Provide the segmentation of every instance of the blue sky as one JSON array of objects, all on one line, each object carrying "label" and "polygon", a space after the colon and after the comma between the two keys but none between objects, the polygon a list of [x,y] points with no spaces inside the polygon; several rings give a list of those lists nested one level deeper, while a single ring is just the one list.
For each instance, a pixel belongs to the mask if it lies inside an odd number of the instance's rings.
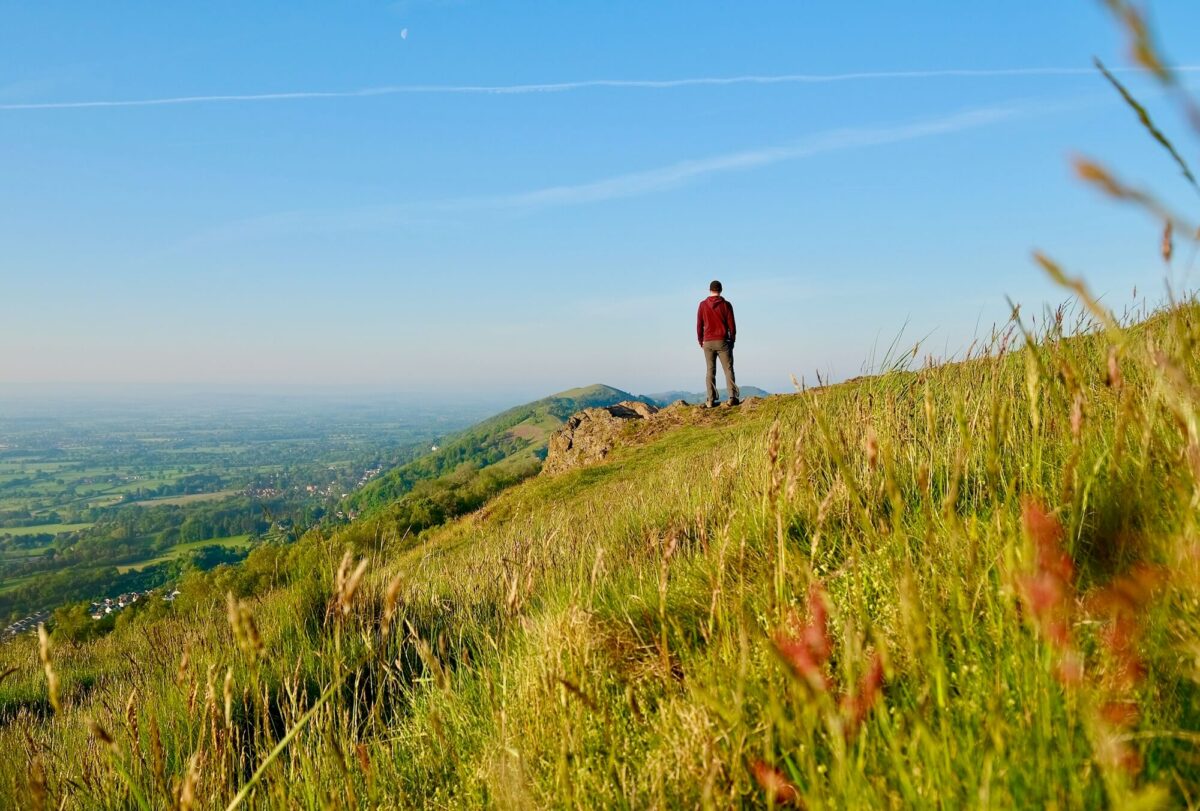
[{"label": "blue sky", "polygon": [[[543,3],[415,1],[396,3],[0,3],[0,384],[70,382],[338,386],[530,396],[598,380],[637,391],[702,387],[702,361],[694,342],[693,313],[711,278],[720,277],[739,314],[739,380],[784,391],[790,375],[848,377],[899,333],[939,355],[958,351],[1007,315],[1006,295],[1034,310],[1063,298],[1028,260],[1032,247],[1046,249],[1122,308],[1136,289],[1155,300],[1164,288],[1155,223],[1099,198],[1072,179],[1066,160],[1073,151],[1098,156],[1185,206],[1196,202],[1089,63],[1092,55],[1126,66],[1124,42],[1097,2],[733,3],[679,2]],[[1179,65],[1199,65],[1200,5],[1180,0],[1152,6],[1163,47]],[[1142,77],[1127,75],[1170,131],[1185,129]]]}]

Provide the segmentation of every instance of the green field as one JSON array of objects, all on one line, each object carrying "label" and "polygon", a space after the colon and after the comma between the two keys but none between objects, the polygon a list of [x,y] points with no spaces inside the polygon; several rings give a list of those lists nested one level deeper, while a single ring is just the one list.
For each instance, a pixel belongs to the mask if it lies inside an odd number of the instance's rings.
[{"label": "green field", "polygon": [[72,532],[93,526],[92,522],[82,522],[70,524],[59,523],[20,527],[0,527],[0,536],[8,535],[21,536],[44,534],[55,534],[65,532]]},{"label": "green field", "polygon": [[143,560],[117,566],[118,572],[122,574],[131,571],[140,570],[161,563],[181,558],[193,551],[208,546],[220,546],[228,548],[245,548],[251,545],[249,535],[234,536],[182,543],[175,546],[167,553]]},{"label": "green field", "polygon": [[0,580],[0,593],[12,590],[26,584],[32,580],[34,576],[25,576],[21,577],[7,578]]},{"label": "green field", "polygon": [[200,493],[169,497],[165,497],[132,502],[131,503],[141,506],[183,505],[193,503],[223,499],[238,494],[240,490],[231,489],[210,493]]}]

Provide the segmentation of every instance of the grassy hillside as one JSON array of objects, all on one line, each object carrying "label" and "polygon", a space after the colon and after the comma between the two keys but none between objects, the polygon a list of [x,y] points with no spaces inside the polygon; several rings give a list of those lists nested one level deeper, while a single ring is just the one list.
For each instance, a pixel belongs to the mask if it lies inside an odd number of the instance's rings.
[{"label": "grassy hillside", "polygon": [[1190,305],[1132,327],[1064,339],[1058,318],[1035,344],[1014,347],[1011,328],[975,360],[769,399],[744,410],[687,410],[643,423],[603,465],[526,481],[409,547],[388,533],[358,530],[257,549],[243,566],[190,576],[172,610],[77,647],[51,643],[43,659],[29,642],[0,648],[0,748],[0,806],[57,808],[200,807],[524,808],[805,806],[809,808],[968,807],[1192,807],[1200,793],[1200,551],[1197,521],[1200,502],[1200,309]]},{"label": "grassy hillside", "polygon": [[464,466],[480,469],[499,464],[503,465],[502,474],[519,476],[535,472],[550,436],[572,413],[585,408],[610,405],[625,400],[642,399],[621,390],[599,384],[564,391],[536,401],[512,408],[459,433],[452,435],[438,445],[438,450],[387,472],[345,499],[346,511],[371,512],[390,504],[411,491],[418,482],[433,480],[454,472]]}]

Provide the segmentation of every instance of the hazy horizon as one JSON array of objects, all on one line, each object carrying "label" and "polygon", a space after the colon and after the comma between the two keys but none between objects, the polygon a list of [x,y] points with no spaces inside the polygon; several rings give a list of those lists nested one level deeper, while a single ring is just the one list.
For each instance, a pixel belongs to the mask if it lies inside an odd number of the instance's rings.
[{"label": "hazy horizon", "polygon": [[[700,393],[703,387],[665,387],[632,390],[599,380],[548,391],[525,389],[478,391],[432,390],[423,392],[363,386],[344,386],[266,385],[255,387],[240,385],[148,383],[126,385],[93,383],[0,383],[0,418],[67,411],[77,408],[93,409],[99,407],[123,411],[188,411],[218,408],[240,408],[251,412],[278,413],[384,409],[391,411],[458,409],[482,418],[501,410],[573,389],[593,385],[608,385],[633,395],[647,395],[678,391]],[[743,386],[756,386],[752,381]]]}]

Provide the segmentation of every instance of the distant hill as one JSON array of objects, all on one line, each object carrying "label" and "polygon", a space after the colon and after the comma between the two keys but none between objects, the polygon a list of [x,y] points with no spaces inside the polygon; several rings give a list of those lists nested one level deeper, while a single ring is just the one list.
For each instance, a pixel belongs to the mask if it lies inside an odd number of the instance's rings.
[{"label": "distant hill", "polygon": [[[662,407],[679,400],[694,404],[704,402],[705,394],[701,392],[675,391],[668,391],[644,395],[644,399],[655,405]],[[742,399],[753,397],[765,397],[770,396],[771,392],[752,386],[739,386]],[[721,387],[722,396],[725,390]]]},{"label": "distant hill", "polygon": [[550,435],[572,414],[585,408],[605,406],[628,400],[651,402],[649,398],[639,396],[602,384],[567,390],[505,411],[437,443],[436,450],[384,473],[346,498],[342,505],[345,511],[371,512],[397,501],[420,483],[448,475],[465,465],[478,469],[493,468],[495,472],[519,478],[526,468],[536,469],[544,455]]}]

